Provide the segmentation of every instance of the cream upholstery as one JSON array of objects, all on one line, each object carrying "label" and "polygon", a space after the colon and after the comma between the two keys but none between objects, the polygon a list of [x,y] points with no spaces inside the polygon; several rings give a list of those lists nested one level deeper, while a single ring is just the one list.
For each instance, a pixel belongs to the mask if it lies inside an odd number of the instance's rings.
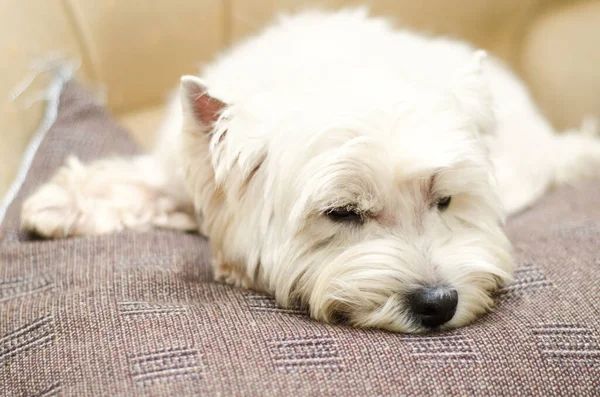
[{"label": "cream upholstery", "polygon": [[[289,0],[156,0],[143,2],[131,0],[65,0],[54,2],[42,0],[3,0],[0,4],[0,15],[2,70],[0,77],[0,196],[4,193],[13,177],[24,149],[41,117],[44,102],[35,100],[46,85],[51,73],[41,73],[27,90],[17,96],[32,74],[31,67],[45,58],[59,56],[80,65],[77,72],[79,79],[106,95],[109,108],[132,130],[140,143],[149,145],[167,93],[176,85],[181,74],[194,72],[225,46],[255,32],[279,10],[293,10],[313,5],[331,8],[366,2],[335,0],[310,1]],[[374,13],[387,16],[404,25],[429,32],[447,34],[467,39],[501,57],[523,75],[543,109],[558,129],[577,126],[585,115],[600,113],[600,1],[512,0],[369,0]]]}]

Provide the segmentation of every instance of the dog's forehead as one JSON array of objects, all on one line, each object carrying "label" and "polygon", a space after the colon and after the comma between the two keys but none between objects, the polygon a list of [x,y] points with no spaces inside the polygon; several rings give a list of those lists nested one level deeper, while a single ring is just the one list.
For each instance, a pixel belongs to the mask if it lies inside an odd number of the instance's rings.
[{"label": "dog's forehead", "polygon": [[375,131],[344,130],[340,128],[323,135],[313,143],[314,149],[305,151],[296,152],[299,168],[303,169],[302,173],[307,179],[322,178],[324,174],[330,182],[330,186],[350,186],[354,189],[388,191],[407,188],[420,191],[427,194],[435,179],[435,175],[443,171],[448,174],[455,164],[468,156],[465,146],[454,140],[440,138],[436,140],[436,135],[413,137],[409,134],[400,134],[396,136]]},{"label": "dog's forehead", "polygon": [[386,184],[403,184],[413,180],[430,178],[436,170],[449,167],[460,159],[468,157],[473,150],[472,137],[463,117],[451,107],[443,108],[442,100],[429,104],[404,98],[395,102],[388,98],[378,98],[371,96],[360,103],[356,97],[327,106],[328,101],[323,98],[268,116],[274,121],[260,125],[262,130],[274,132],[265,133],[269,146],[270,158],[277,158],[273,163],[284,175],[297,170],[306,178],[312,178],[317,169],[329,169],[331,179],[341,174],[340,170],[346,170],[345,177],[351,175],[356,182],[362,185],[369,185],[369,180],[379,180]]},{"label": "dog's forehead", "polygon": [[[444,123],[404,123],[399,120],[377,120],[370,122],[363,120],[350,125],[341,123],[306,137],[308,152],[315,154],[326,154],[331,162],[336,163],[342,161],[364,163],[366,171],[377,171],[378,167],[392,168],[395,173],[407,175],[430,173],[435,169],[444,168],[471,155],[478,149],[474,138],[462,130]],[[292,152],[296,151],[297,147],[294,142],[290,141]]]}]

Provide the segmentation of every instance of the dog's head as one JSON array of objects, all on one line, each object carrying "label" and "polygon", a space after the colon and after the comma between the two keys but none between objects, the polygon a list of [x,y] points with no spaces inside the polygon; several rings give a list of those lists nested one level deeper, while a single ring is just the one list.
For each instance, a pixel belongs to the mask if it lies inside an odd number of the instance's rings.
[{"label": "dog's head", "polygon": [[182,80],[184,119],[184,170],[197,207],[204,218],[204,228],[220,261],[243,270],[254,285],[273,293],[279,303],[285,306],[297,302],[309,308],[312,317],[327,322],[343,319],[356,326],[377,327],[403,332],[413,332],[466,325],[493,304],[491,295],[512,273],[510,245],[502,231],[503,213],[495,186],[493,171],[482,137],[494,127],[491,106],[482,77],[474,67],[444,87],[421,85],[411,82],[369,83],[369,87],[317,87],[291,99],[284,88],[227,104],[211,95],[199,80],[188,76]]}]

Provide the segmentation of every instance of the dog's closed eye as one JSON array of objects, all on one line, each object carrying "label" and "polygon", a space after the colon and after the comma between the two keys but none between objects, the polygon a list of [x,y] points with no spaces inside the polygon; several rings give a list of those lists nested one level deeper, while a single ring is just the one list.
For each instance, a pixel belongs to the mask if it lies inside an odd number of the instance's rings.
[{"label": "dog's closed eye", "polygon": [[360,213],[355,209],[351,207],[338,207],[336,208],[332,208],[326,211],[325,215],[330,219],[337,222],[362,222],[362,218]]},{"label": "dog's closed eye", "polygon": [[443,211],[447,209],[450,205],[452,197],[451,196],[447,196],[439,199],[436,202],[437,207],[439,211]]}]

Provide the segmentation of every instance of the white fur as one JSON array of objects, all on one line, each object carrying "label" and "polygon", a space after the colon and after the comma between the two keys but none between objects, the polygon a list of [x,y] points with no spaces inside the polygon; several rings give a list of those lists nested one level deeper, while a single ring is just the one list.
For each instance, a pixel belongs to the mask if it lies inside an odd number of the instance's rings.
[{"label": "white fur", "polygon": [[[184,77],[180,97],[173,102],[156,153],[144,159],[154,164],[139,168],[139,159],[115,161],[111,177],[91,165],[81,171],[66,169],[25,203],[22,214],[24,227],[49,237],[101,233],[127,228],[132,211],[146,215],[135,217],[134,228],[151,225],[187,229],[192,221],[180,210],[193,203],[201,232],[210,237],[216,278],[271,293],[281,305],[303,304],[317,320],[332,321],[340,314],[357,327],[378,327],[401,332],[424,331],[407,307],[406,296],[420,285],[450,285],[459,292],[457,312],[444,327],[464,326],[492,305],[491,293],[511,277],[513,266],[509,243],[501,230],[506,208],[510,214],[526,207],[554,185],[600,174],[600,140],[591,134],[556,135],[547,120],[539,113],[522,83],[498,61],[458,41],[420,36],[410,31],[394,30],[386,20],[369,18],[364,10],[348,10],[335,13],[310,12],[283,18],[266,31],[225,53],[202,73],[203,79]],[[194,111],[194,101],[205,86],[211,95],[227,104],[214,125],[203,124]],[[330,208],[352,206],[364,214],[364,223],[333,222],[325,214]],[[120,204],[122,191],[110,188],[120,183],[142,186],[135,209]],[[62,198],[66,194],[93,203],[99,192],[90,185],[103,186],[104,206],[80,205]],[[436,199],[452,195],[450,208],[439,212]],[[112,222],[74,222],[69,219],[90,219],[101,213]],[[156,209],[156,195],[168,197],[169,205]],[[74,172],[87,172],[80,180],[63,176]],[[61,216],[47,216],[60,207]]]}]

